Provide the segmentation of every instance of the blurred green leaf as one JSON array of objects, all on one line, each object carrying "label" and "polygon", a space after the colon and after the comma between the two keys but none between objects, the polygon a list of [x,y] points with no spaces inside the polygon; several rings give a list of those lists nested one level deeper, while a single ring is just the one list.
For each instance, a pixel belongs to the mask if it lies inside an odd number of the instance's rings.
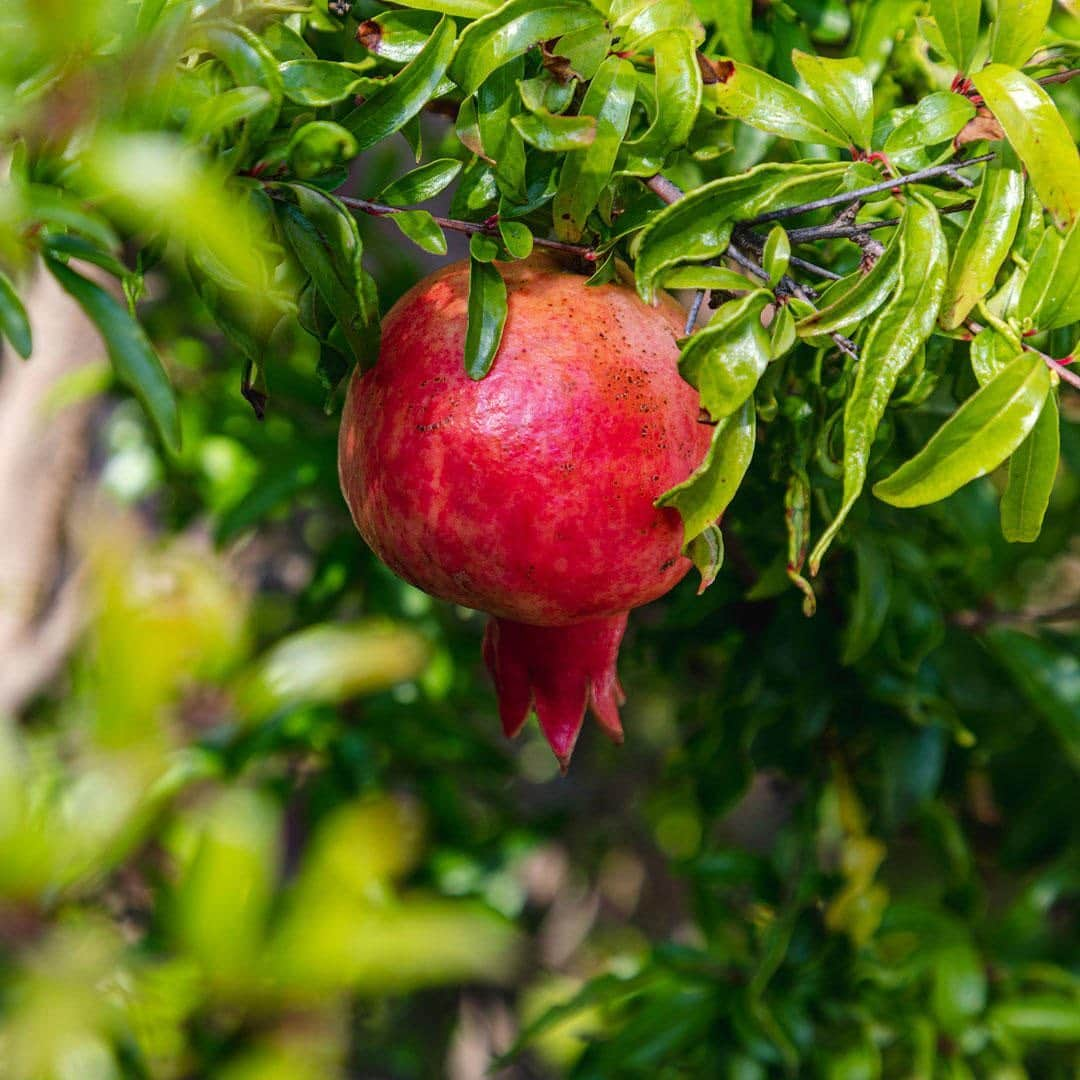
[{"label": "blurred green leaf", "polygon": [[32,336],[30,324],[24,307],[13,284],[6,274],[0,271],[0,330],[23,360],[29,358],[32,350]]},{"label": "blurred green leaf", "polygon": [[301,179],[309,179],[327,172],[338,165],[346,164],[357,153],[357,143],[352,133],[340,125],[329,121],[312,121],[297,129],[292,136],[286,150],[287,159],[294,174]]},{"label": "blurred green leaf", "polygon": [[980,0],[930,0],[930,8],[950,57],[962,75],[967,72],[973,59],[978,42],[980,7]]},{"label": "blurred green leaf", "polygon": [[1023,66],[1031,57],[1039,43],[1052,8],[1052,0],[999,0],[990,35],[990,61],[1017,67]]}]

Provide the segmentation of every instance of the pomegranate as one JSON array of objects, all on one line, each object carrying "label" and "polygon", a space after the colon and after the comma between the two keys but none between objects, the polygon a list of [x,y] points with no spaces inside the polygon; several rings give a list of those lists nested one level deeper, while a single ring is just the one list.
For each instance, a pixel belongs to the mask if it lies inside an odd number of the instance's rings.
[{"label": "pomegranate", "polygon": [[685,479],[706,454],[711,430],[698,422],[698,394],[679,376],[677,338],[683,333],[684,311],[667,295],[654,308],[643,303],[627,279],[594,288],[546,254],[527,259],[499,266],[509,297],[504,334],[490,373],[478,382],[467,377],[463,361],[469,281],[468,261],[447,266],[416,285],[385,316],[379,362],[350,383],[338,442],[341,485],[360,533],[380,558],[403,579],[440,598],[491,613],[482,653],[495,683],[504,731],[513,737],[534,707],[544,733],[565,772],[587,707],[616,742],[622,739],[618,708],[624,699],[615,668],[629,610],[667,593],[691,567],[681,554],[682,526],[678,512],[653,506],[660,493]]}]

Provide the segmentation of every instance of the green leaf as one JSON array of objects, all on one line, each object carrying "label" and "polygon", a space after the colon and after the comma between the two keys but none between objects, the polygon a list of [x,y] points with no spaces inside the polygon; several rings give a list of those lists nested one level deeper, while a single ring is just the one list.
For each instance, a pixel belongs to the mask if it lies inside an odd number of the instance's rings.
[{"label": "green leaf", "polygon": [[934,435],[922,451],[873,488],[874,494],[885,502],[902,507],[918,506],[943,499],[970,481],[986,474],[1001,464],[1019,445],[1035,425],[1050,391],[1050,374],[1041,358],[1031,352],[1023,352],[964,403]]},{"label": "green leaf", "polygon": [[553,204],[553,212],[556,234],[560,239],[575,242],[581,239],[589,213],[594,209],[601,194],[609,182],[619,149],[628,126],[636,90],[636,76],[633,66],[626,60],[611,55],[601,64],[581,103],[579,115],[596,117],[596,131],[592,144],[582,151],[570,154],[563,161]]},{"label": "green leaf", "polygon": [[651,0],[651,2],[632,4],[627,7],[617,4],[613,5],[611,11],[612,26],[620,51],[639,51],[648,44],[648,39],[659,33],[676,30],[686,34],[694,45],[702,44],[706,35],[705,29],[699,20],[693,4],[687,0]]},{"label": "green leaf", "polygon": [[440,20],[438,13],[433,11],[391,10],[360,24],[356,33],[357,40],[364,48],[378,56],[404,65],[414,59],[427,42]]},{"label": "green leaf", "polygon": [[948,275],[940,319],[943,328],[950,330],[961,325],[977,302],[985,297],[993,287],[999,270],[1008,256],[1019,224],[1024,201],[1024,182],[1022,173],[1011,154],[1000,153],[985,169],[977,198],[954,252]]},{"label": "green leaf", "polygon": [[972,76],[974,86],[1001,125],[1009,141],[1027,168],[1033,186],[1060,228],[1070,227],[1080,214],[1080,156],[1063,118],[1044,89],[1021,72],[1001,64],[991,64]]},{"label": "green leaf", "polygon": [[400,0],[402,7],[474,19],[490,14],[499,8],[498,0]]},{"label": "green leaf", "polygon": [[1007,484],[1000,503],[1001,528],[1005,540],[1011,543],[1031,543],[1038,539],[1057,475],[1060,457],[1060,422],[1056,397],[1051,391],[1034,427],[1010,458]]},{"label": "green leaf", "polygon": [[987,996],[987,984],[985,964],[976,951],[968,944],[960,942],[944,946],[935,954],[932,971],[931,1005],[936,1018],[944,1031],[953,1034],[959,1034],[984,1010]]},{"label": "green leaf", "polygon": [[63,190],[39,184],[28,185],[25,194],[27,211],[32,217],[55,231],[61,228],[79,233],[105,249],[116,250],[120,243],[118,236],[107,220],[80,200]]},{"label": "green leaf", "polygon": [[693,562],[700,575],[698,595],[702,594],[715,581],[722,566],[724,557],[723,534],[717,525],[709,525],[687,545],[686,554]]},{"label": "green leaf", "polygon": [[257,114],[272,105],[273,97],[266,88],[254,86],[243,86],[233,88],[208,99],[192,110],[187,125],[187,131],[194,138],[215,137],[226,129]]},{"label": "green leaf", "polygon": [[928,204],[915,198],[908,205],[896,239],[897,284],[885,307],[874,321],[862,345],[860,362],[856,367],[854,384],[844,407],[843,499],[839,510],[810,555],[810,575],[816,575],[823,558],[863,488],[871,450],[877,430],[899,378],[933,330],[943,293],[948,252],[938,213]]},{"label": "green leaf", "polygon": [[544,114],[563,114],[574,99],[575,90],[578,84],[573,78],[563,82],[545,73],[530,79],[519,80],[518,87],[523,106],[529,111]]},{"label": "green leaf", "polygon": [[976,109],[970,100],[959,94],[943,91],[924,96],[909,114],[889,133],[884,145],[885,152],[891,156],[910,150],[921,150],[952,140],[976,114]]},{"label": "green leaf", "polygon": [[856,272],[853,284],[841,291],[839,287],[842,283],[836,283],[837,296],[834,300],[830,290],[828,303],[797,321],[796,330],[800,337],[815,337],[836,332],[846,333],[864,323],[887,299],[894,289],[898,277],[901,251],[905,246],[903,242],[904,226],[902,221],[900,226],[893,229],[886,248],[866,273]]},{"label": "green leaf", "polygon": [[702,97],[702,76],[693,41],[685,30],[667,30],[655,35],[646,42],[652,46],[655,75],[653,112],[650,125],[642,135],[623,146],[618,165],[619,171],[632,175],[649,176],[660,170],[669,154],[686,144],[694,127]]},{"label": "green leaf", "polygon": [[[993,627],[983,635],[999,663],[1034,709],[1048,724],[1059,740],[1074,768],[1080,769],[1080,658],[1073,652],[1044,639],[1000,627]],[[1017,1017],[1016,1026],[1025,1028],[1032,1037],[1039,1022],[1032,1016]],[[1074,1001],[1071,1007],[1072,1040],[1080,1036],[1080,1023]]]},{"label": "green leaf", "polygon": [[468,302],[468,319],[465,343],[465,369],[468,376],[475,381],[484,378],[491,369],[501,340],[507,313],[507,297],[505,284],[496,266],[492,263],[479,261],[475,258],[471,260]]},{"label": "green leaf", "polygon": [[691,336],[684,345],[679,362],[680,371],[685,379],[700,392],[702,405],[712,419],[718,421],[733,414],[752,394],[771,357],[770,336],[762,325],[761,317],[766,305],[773,302],[772,294],[765,290],[757,290],[719,307],[708,325]]},{"label": "green leaf", "polygon": [[474,233],[470,238],[470,255],[473,260],[485,263],[490,263],[502,256],[498,240],[489,234],[481,233]]},{"label": "green leaf", "polygon": [[407,210],[388,215],[403,234],[424,250],[430,253],[440,255],[446,254],[447,244],[443,231],[429,212],[424,210]]},{"label": "green leaf", "polygon": [[0,330],[18,354],[24,359],[28,359],[32,351],[32,336],[31,327],[24,307],[10,278],[0,270]]},{"label": "green leaf", "polygon": [[379,201],[392,206],[407,206],[423,202],[435,197],[457,177],[462,168],[462,162],[451,158],[441,158],[423,165],[387,185],[375,198]]},{"label": "green leaf", "polygon": [[821,106],[787,84],[762,71],[741,62],[722,59],[712,62],[716,70],[716,82],[706,83],[706,97],[724,113],[761,130],[786,138],[810,143],[846,147],[850,142],[844,131]]},{"label": "green leaf", "polygon": [[337,166],[348,163],[357,153],[357,141],[350,131],[338,124],[330,121],[314,121],[303,125],[293,133],[286,150],[286,156],[293,173],[300,179],[308,179],[322,175]]},{"label": "green leaf", "polygon": [[860,20],[854,51],[865,63],[870,77],[876,81],[897,40],[912,27],[916,12],[924,8],[921,0],[877,0],[864,9]]},{"label": "green leaf", "polygon": [[1015,343],[991,327],[984,327],[972,340],[970,350],[971,367],[980,387],[987,383],[1016,356],[1017,348]]},{"label": "green leaf", "polygon": [[62,288],[73,297],[100,332],[118,380],[135,394],[153,423],[165,447],[175,453],[179,451],[181,440],[180,420],[173,389],[163,366],[141,326],[120,303],[97,285],[76,273],[63,263],[47,255],[45,263]]},{"label": "green leaf", "polygon": [[516,202],[525,202],[525,147],[520,134],[510,121],[522,108],[518,83],[524,72],[524,60],[520,57],[515,57],[492,73],[479,89],[474,99],[481,153],[492,165],[497,184],[501,192]]},{"label": "green leaf", "polygon": [[44,238],[44,245],[49,252],[59,256],[65,261],[72,257],[89,262],[100,267],[120,279],[128,278],[133,272],[114,255],[76,234],[47,234]]},{"label": "green leaf", "polygon": [[797,467],[792,470],[785,490],[784,507],[785,526],[788,538],[785,572],[788,579],[803,595],[802,611],[807,618],[815,615],[817,603],[813,588],[801,573],[809,546],[811,519],[811,493],[809,480],[803,467]]},{"label": "green leaf", "polygon": [[197,40],[202,47],[222,61],[238,87],[256,86],[265,89],[271,96],[270,104],[249,118],[247,129],[249,142],[254,147],[260,146],[269,136],[277,123],[283,96],[283,86],[276,59],[260,38],[247,28],[234,23],[208,25],[201,30]]},{"label": "green leaf", "polygon": [[637,289],[646,302],[652,302],[660,275],[679,263],[708,261],[722,254],[727,247],[734,222],[750,218],[762,212],[832,195],[840,190],[849,164],[822,162],[810,164],[765,163],[744,173],[706,183],[654,215],[640,236],[635,267]]},{"label": "green leaf", "polygon": [[767,274],[770,285],[775,287],[787,272],[791,251],[790,241],[784,228],[777,224],[770,231],[763,248],[762,259],[762,266]]},{"label": "green leaf", "polygon": [[684,521],[684,553],[693,539],[705,531],[708,526],[718,523],[738,489],[751,461],[755,443],[755,410],[753,401],[748,399],[741,407],[715,425],[709,450],[703,462],[686,480],[665,492],[654,502],[657,507],[672,507],[678,510]]},{"label": "green leaf", "polygon": [[662,274],[661,283],[665,289],[699,289],[733,291],[747,291],[757,287],[757,283],[751,281],[740,273],[723,266],[707,265],[689,265],[675,268]]},{"label": "green leaf", "polygon": [[1052,9],[1053,0],[998,0],[990,37],[990,61],[1017,67],[1023,66],[1036,50]]},{"label": "green leaf", "polygon": [[434,93],[446,73],[454,53],[456,30],[452,19],[443,17],[419,54],[384,86],[344,117],[342,124],[355,134],[359,151],[367,149],[401,128],[408,121],[417,115]]},{"label": "green leaf", "polygon": [[601,13],[585,0],[509,0],[500,7],[470,24],[462,34],[456,54],[450,67],[450,76],[467,95],[475,92],[491,73],[511,59],[522,54],[538,43],[601,24],[603,20]]},{"label": "green leaf", "polygon": [[318,108],[331,105],[345,100],[351,96],[357,83],[363,77],[351,68],[339,63],[322,60],[299,59],[281,64],[279,69],[281,73],[285,96],[297,104]]},{"label": "green leaf", "polygon": [[1069,325],[1080,320],[1080,223],[1073,225],[1064,236],[1051,228],[1045,232],[1031,259],[1029,269],[1021,291],[1018,312],[1021,318],[1029,318],[1040,331]]},{"label": "green leaf", "polygon": [[512,126],[526,142],[540,150],[551,152],[563,152],[577,150],[590,146],[595,140],[597,127],[595,118],[590,116],[566,116],[534,112],[512,117]]},{"label": "green leaf", "polygon": [[498,225],[500,236],[509,255],[515,259],[523,259],[528,257],[533,250],[534,240],[532,232],[523,222],[509,221],[500,218]]},{"label": "green leaf", "polygon": [[873,85],[862,61],[856,57],[842,59],[824,58],[796,50],[792,54],[792,63],[811,94],[855,146],[865,148],[870,146],[874,118]]},{"label": "green leaf", "polygon": [[710,9],[715,13],[715,24],[722,50],[733,59],[751,65],[757,61],[753,35],[753,0],[715,0]]},{"label": "green leaf", "polygon": [[[1050,1043],[1074,1043],[1080,1041],[1080,1012],[1075,997],[1057,997],[1046,994],[1026,994],[1022,1000],[1002,1002],[991,1009],[988,1019],[990,1024],[1004,1029],[1010,1036],[1039,1045]],[[1080,694],[1076,691],[1080,682],[1080,660],[1064,657],[1061,666],[1071,674],[1072,701],[1074,710],[1073,723],[1075,728],[1075,717],[1080,716]],[[1073,732],[1074,738],[1080,741],[1080,732]],[[1073,756],[1075,757],[1075,743],[1073,743]],[[1021,635],[1011,635],[1017,639]]]},{"label": "green leaf", "polygon": [[931,11],[949,54],[962,74],[967,72],[978,44],[980,9],[980,0],[930,0]]}]

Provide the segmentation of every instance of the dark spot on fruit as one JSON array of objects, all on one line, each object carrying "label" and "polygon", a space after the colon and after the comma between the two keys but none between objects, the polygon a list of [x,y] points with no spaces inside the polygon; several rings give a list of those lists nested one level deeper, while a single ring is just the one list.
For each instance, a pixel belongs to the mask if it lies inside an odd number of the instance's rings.
[{"label": "dark spot on fruit", "polygon": [[661,572],[665,572],[673,566],[674,566],[676,562],[676,558],[672,557],[667,560],[661,564],[660,569]]}]

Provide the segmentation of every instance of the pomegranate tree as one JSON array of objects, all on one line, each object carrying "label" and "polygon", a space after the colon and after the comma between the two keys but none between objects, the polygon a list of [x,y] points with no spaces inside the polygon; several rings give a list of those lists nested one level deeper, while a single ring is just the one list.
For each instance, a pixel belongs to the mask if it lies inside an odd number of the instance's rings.
[{"label": "pomegranate tree", "polygon": [[341,485],[359,530],[372,549],[401,577],[436,597],[491,613],[482,650],[497,690],[502,724],[508,736],[518,733],[532,708],[562,767],[567,767],[587,706],[612,738],[622,740],[618,708],[624,700],[615,664],[629,610],[667,593],[691,567],[681,553],[683,530],[678,512],[653,505],[659,494],[685,479],[707,451],[710,429],[698,421],[698,395],[679,375],[677,365],[684,312],[669,296],[648,307],[625,280],[593,288],[545,254],[499,266],[507,288],[507,319],[491,372],[481,380],[469,379],[463,364],[469,282],[468,261],[449,265],[418,284],[385,317],[379,362],[350,383],[339,440]]}]

